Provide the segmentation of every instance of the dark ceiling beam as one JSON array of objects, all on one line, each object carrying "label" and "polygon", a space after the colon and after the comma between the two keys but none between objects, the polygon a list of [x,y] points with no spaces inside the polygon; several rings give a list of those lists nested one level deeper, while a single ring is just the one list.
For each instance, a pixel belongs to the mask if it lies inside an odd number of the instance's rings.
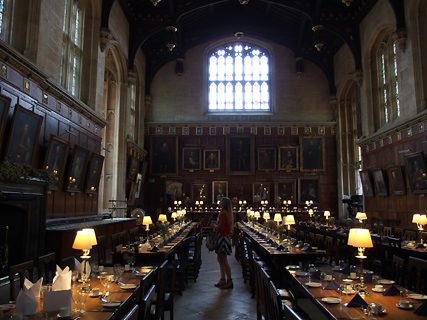
[{"label": "dark ceiling beam", "polygon": [[128,67],[132,70],[135,61],[135,57],[138,50],[149,38],[165,30],[165,26],[161,25],[163,26],[157,26],[139,35],[136,34],[131,31],[130,37],[129,52],[129,63]]},{"label": "dark ceiling beam", "polygon": [[215,5],[230,1],[231,0],[225,0],[211,1],[207,0],[205,1],[196,1],[190,5],[187,5],[177,10],[176,15],[176,20],[179,21],[186,15],[198,10],[208,7],[210,8],[210,12],[213,12],[213,9],[214,5]]},{"label": "dark ceiling beam", "polygon": [[109,19],[111,11],[113,5],[116,0],[103,0],[102,3],[101,24],[101,28],[105,28],[108,29],[109,23]]},{"label": "dark ceiling beam", "polygon": [[402,0],[389,0],[389,2],[394,12],[396,20],[396,27],[397,31],[399,29],[406,28],[406,24],[404,6],[404,1]]},{"label": "dark ceiling beam", "polygon": [[306,7],[299,4],[294,1],[284,0],[261,0],[259,1],[271,4],[272,4],[296,11],[308,17],[309,20],[314,21],[315,17],[315,13],[310,11],[309,8]]}]

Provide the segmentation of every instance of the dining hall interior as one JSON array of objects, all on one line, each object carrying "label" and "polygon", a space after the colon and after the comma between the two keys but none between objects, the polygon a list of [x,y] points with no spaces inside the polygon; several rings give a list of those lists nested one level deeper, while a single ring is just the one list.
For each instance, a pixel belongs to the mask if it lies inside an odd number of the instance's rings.
[{"label": "dining hall interior", "polygon": [[[20,319],[21,312],[27,319],[90,319],[248,319],[362,319],[380,316],[385,319],[415,319],[427,315],[427,273],[426,226],[427,80],[427,2],[418,0],[47,0],[0,0],[0,319]],[[221,212],[220,201],[225,197],[231,199],[235,222],[232,234],[232,253],[229,257],[235,288],[220,289],[213,286],[221,276],[216,254],[206,246],[215,233],[212,223]]]}]

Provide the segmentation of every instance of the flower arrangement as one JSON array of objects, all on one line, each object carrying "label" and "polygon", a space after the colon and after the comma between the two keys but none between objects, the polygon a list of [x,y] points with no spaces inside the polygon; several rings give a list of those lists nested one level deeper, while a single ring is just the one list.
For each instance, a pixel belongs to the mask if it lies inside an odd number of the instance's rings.
[{"label": "flower arrangement", "polygon": [[277,228],[278,236],[279,241],[282,241],[283,239],[283,234],[285,230],[285,227],[283,225],[279,225]]},{"label": "flower arrangement", "polygon": [[163,240],[164,239],[165,239],[169,232],[169,222],[167,222],[157,221],[157,225],[161,232]]}]

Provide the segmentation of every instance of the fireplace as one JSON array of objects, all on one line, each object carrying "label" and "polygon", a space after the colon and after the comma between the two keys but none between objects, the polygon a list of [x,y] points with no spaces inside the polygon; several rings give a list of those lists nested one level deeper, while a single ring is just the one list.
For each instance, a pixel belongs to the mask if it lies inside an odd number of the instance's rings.
[{"label": "fireplace", "polygon": [[[8,250],[7,265],[13,265],[35,259],[44,253],[46,216],[45,210],[46,192],[46,183],[36,180],[23,180],[23,183],[16,183],[0,182],[0,246],[5,247],[6,237],[6,226],[9,226],[7,240]],[[2,265],[6,259],[2,253]]]}]

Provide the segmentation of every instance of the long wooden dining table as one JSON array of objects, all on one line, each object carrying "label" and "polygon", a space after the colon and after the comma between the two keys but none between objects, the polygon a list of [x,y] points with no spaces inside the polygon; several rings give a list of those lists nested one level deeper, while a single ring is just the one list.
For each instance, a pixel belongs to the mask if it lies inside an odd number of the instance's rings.
[{"label": "long wooden dining table", "polygon": [[[155,266],[145,266],[143,267],[135,267],[135,269],[123,272],[120,281],[113,281],[108,289],[101,284],[100,275],[99,273],[92,274],[88,283],[90,287],[91,293],[87,295],[87,299],[83,306],[83,312],[81,312],[81,305],[77,305],[71,301],[71,310],[78,308],[78,311],[73,311],[71,315],[70,319],[101,320],[113,319],[115,315],[123,306],[127,305],[128,301],[140,284],[142,277],[152,270],[156,268]],[[47,319],[52,320],[61,319],[58,315],[59,310],[43,312],[43,293],[40,298],[36,298],[38,302],[37,311],[34,315],[27,315],[26,320],[41,319],[46,320],[43,316],[47,315]],[[16,313],[16,307],[4,312],[0,319],[7,319],[12,315]],[[113,267],[106,267],[103,276],[108,276],[112,277],[116,276]],[[72,286],[71,290],[74,297],[78,293],[81,283],[77,281]],[[99,288],[100,295],[92,296],[92,289]],[[118,306],[111,303],[112,302],[117,302]],[[107,297],[104,293],[109,292]],[[108,307],[110,303],[113,307]]]},{"label": "long wooden dining table", "polygon": [[[298,271],[298,267],[290,265],[286,270],[289,276],[295,284],[296,296],[301,296],[300,293],[310,299],[327,318],[332,320],[361,319],[368,319],[367,314],[363,311],[361,306],[352,307],[347,305],[355,296],[358,291],[349,289],[346,294],[340,294],[338,290],[333,290],[325,289],[332,281],[327,281],[321,278],[313,278],[313,272],[306,272]],[[414,314],[414,311],[423,303],[427,300],[427,296],[414,293],[396,284],[391,280],[383,279],[378,276],[373,276],[372,282],[364,283],[369,294],[361,297],[367,304],[373,303],[382,305],[382,310],[377,317],[385,320],[418,319],[422,316]],[[315,268],[327,275],[331,275],[333,280],[340,285],[348,286],[343,282],[350,281],[355,284],[360,282],[359,278],[354,280],[350,279],[348,274],[343,273],[329,266]],[[382,285],[385,292],[392,284],[397,290],[395,295],[383,295],[383,292],[376,292],[374,288],[378,284]],[[410,304],[410,308],[403,308],[398,306],[400,300],[408,300]],[[405,296],[401,296],[400,291],[404,292]]]}]

